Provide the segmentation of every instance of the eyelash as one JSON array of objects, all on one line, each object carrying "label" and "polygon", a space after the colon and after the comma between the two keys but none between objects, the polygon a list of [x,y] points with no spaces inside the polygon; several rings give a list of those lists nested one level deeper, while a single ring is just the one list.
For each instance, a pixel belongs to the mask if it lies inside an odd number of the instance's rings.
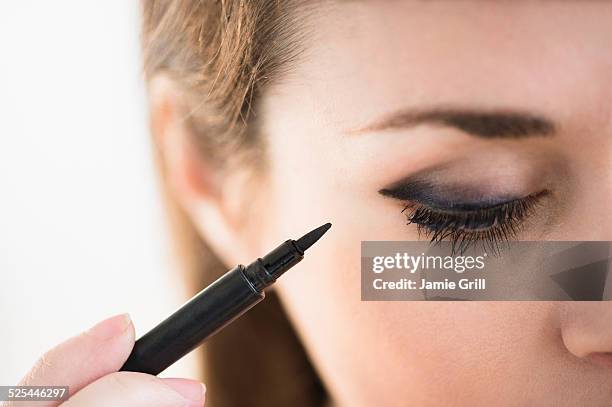
[{"label": "eyelash", "polygon": [[456,210],[456,209],[433,208],[418,202],[408,202],[402,211],[406,216],[408,224],[416,224],[419,236],[423,235],[429,238],[433,244],[448,239],[451,243],[452,251],[461,253],[480,241],[488,249],[495,253],[499,252],[500,244],[515,239],[522,228],[524,221],[533,214],[546,190],[538,193],[503,203],[481,208]]}]

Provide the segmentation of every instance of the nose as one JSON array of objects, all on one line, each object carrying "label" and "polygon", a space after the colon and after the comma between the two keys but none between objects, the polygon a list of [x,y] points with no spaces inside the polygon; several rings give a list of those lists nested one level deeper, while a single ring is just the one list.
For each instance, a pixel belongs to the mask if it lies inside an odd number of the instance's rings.
[{"label": "nose", "polygon": [[612,368],[612,302],[603,301],[601,302],[565,302],[561,319],[561,324],[562,338],[566,348],[574,355],[592,362],[606,365]]}]

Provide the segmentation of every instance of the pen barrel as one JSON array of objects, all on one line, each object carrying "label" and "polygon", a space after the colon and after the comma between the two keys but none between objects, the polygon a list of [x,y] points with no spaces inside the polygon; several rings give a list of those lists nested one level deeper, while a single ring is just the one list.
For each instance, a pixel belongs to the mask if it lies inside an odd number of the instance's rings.
[{"label": "pen barrel", "polygon": [[236,319],[264,298],[264,291],[257,290],[244,274],[245,267],[241,265],[229,271],[194,297],[168,318],[137,340],[131,354],[121,370],[139,372],[157,375],[196,347],[206,339]]}]

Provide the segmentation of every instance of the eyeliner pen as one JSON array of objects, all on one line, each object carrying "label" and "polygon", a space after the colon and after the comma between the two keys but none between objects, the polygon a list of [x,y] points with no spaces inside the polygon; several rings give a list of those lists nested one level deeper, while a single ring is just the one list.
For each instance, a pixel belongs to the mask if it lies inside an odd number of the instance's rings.
[{"label": "eyeliner pen", "polygon": [[195,348],[209,337],[222,329],[265,298],[264,289],[273,284],[277,278],[303,259],[305,251],[309,248],[331,227],[331,223],[326,223],[296,240],[289,239],[261,258],[259,258],[247,266],[239,265],[233,268],[200,292],[174,313],[135,342],[134,348],[120,371],[132,371],[157,375]]}]

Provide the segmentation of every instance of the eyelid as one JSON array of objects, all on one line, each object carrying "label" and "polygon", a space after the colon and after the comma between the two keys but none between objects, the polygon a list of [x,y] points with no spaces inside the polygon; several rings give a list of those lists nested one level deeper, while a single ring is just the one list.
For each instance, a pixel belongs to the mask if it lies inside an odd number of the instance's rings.
[{"label": "eyelid", "polygon": [[506,198],[493,200],[473,201],[468,202],[458,201],[452,201],[445,203],[436,203],[434,204],[417,201],[411,201],[411,202],[422,205],[442,213],[451,214],[469,213],[471,212],[488,211],[503,207],[511,203],[516,202],[529,198],[530,196],[514,198]]},{"label": "eyelid", "polygon": [[445,210],[478,210],[504,204],[522,198],[521,196],[506,194],[499,196],[492,197],[478,191],[470,191],[470,187],[466,186],[448,185],[440,185],[424,180],[403,180],[378,191],[381,195],[406,202],[414,202],[422,204],[434,209]]},{"label": "eyelid", "polygon": [[540,201],[540,199],[549,192],[545,190],[538,193],[514,200],[480,209],[460,210],[439,210],[417,202],[408,202],[402,212],[406,214],[408,224],[416,224],[419,235],[423,234],[428,237],[433,244],[445,240],[450,240],[454,251],[457,244],[460,251],[464,251],[476,242],[481,242],[496,251],[500,244],[515,238],[522,228],[524,221],[532,215]]},{"label": "eyelid", "polygon": [[440,209],[427,206],[417,202],[408,202],[402,211],[402,214],[408,210],[413,210],[413,214],[417,211],[428,211],[433,215],[443,218],[454,220],[453,225],[457,226],[461,220],[465,220],[465,222],[478,220],[483,221],[487,220],[491,221],[503,214],[501,221],[510,219],[521,218],[525,217],[532,206],[536,204],[543,195],[547,193],[546,190],[538,193],[504,202],[490,206],[483,206],[475,209],[471,208],[467,209],[445,208]]}]

